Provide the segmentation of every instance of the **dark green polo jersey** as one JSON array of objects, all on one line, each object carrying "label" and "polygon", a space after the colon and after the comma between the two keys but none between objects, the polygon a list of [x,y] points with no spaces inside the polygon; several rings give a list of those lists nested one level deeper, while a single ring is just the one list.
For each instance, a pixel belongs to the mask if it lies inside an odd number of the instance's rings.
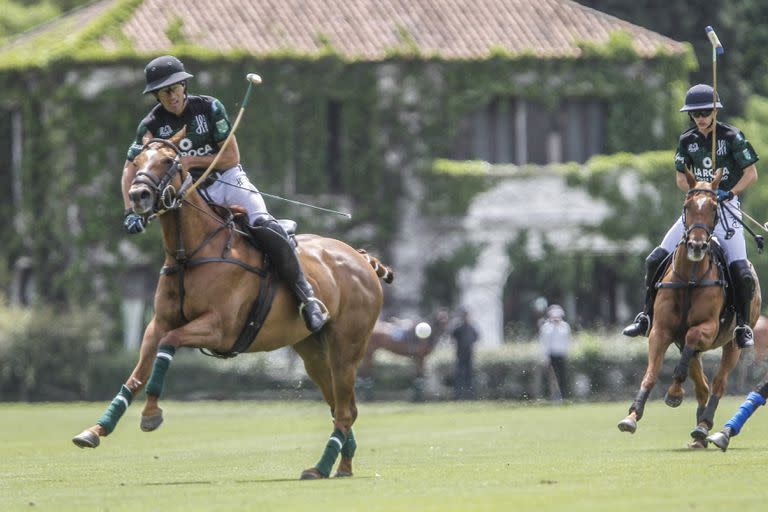
[{"label": "dark green polo jersey", "polygon": [[[232,128],[224,106],[218,99],[208,96],[188,95],[184,111],[178,116],[169,112],[159,103],[142,120],[138,127],[135,140],[128,149],[127,158],[130,162],[139,154],[143,146],[143,138],[148,132],[157,138],[168,139],[186,125],[186,135],[178,144],[183,156],[206,156],[216,154],[219,150],[219,143],[226,139]],[[192,174],[196,178],[206,169],[191,169]]]},{"label": "dark green polo jersey", "polygon": [[[740,130],[725,123],[717,122],[716,129],[716,151],[715,164],[717,168],[722,168],[724,173],[719,188],[725,190],[731,190],[742,177],[744,168],[758,161],[758,156],[749,142]],[[678,172],[685,172],[685,165],[690,169],[698,181],[711,181],[714,175],[712,157],[712,133],[704,137],[695,126],[681,134],[675,158],[675,165]]]}]

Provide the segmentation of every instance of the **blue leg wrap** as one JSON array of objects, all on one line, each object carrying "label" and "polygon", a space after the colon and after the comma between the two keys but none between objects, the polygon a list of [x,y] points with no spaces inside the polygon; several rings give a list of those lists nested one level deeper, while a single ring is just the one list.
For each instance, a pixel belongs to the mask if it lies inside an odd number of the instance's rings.
[{"label": "blue leg wrap", "polygon": [[107,434],[109,434],[113,431],[123,414],[131,403],[133,398],[133,393],[124,385],[122,385],[121,389],[112,401],[105,412],[97,422],[100,425],[106,430]]},{"label": "blue leg wrap", "polygon": [[335,429],[330,437],[323,454],[320,460],[315,467],[322,476],[327,477],[329,476],[332,468],[341,450],[345,443],[345,438],[343,432],[339,429]]},{"label": "blue leg wrap", "polygon": [[738,411],[731,419],[726,422],[725,427],[730,427],[733,436],[738,434],[748,419],[758,407],[766,404],[766,399],[759,393],[753,391],[749,393],[744,403],[740,406]]},{"label": "blue leg wrap", "polygon": [[170,345],[162,345],[158,348],[158,352],[153,367],[152,373],[146,387],[146,394],[159,397],[163,390],[165,375],[170,365],[176,350],[174,346]]}]

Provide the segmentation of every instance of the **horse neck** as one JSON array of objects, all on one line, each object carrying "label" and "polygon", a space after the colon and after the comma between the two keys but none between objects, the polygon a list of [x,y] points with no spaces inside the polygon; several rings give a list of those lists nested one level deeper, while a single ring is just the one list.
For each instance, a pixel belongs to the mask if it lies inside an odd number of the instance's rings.
[{"label": "horse neck", "polygon": [[[219,218],[197,192],[193,191],[185,197],[185,204],[180,208],[168,211],[160,217],[165,248],[170,255],[181,249],[188,251],[194,250],[202,244],[210,233],[222,225],[214,219]],[[177,247],[180,238],[184,247]],[[179,226],[181,230],[181,238],[179,234]]]}]

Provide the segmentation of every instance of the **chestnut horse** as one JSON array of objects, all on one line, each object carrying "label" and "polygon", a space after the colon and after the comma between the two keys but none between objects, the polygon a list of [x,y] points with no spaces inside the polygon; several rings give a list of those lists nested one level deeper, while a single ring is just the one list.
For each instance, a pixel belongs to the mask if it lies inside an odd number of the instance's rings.
[{"label": "chestnut horse", "polygon": [[[733,340],[734,314],[726,313],[726,323],[720,323],[726,304],[724,272],[713,253],[712,235],[716,225],[718,205],[716,192],[722,176],[722,171],[717,171],[712,182],[697,182],[691,172],[686,168],[686,176],[689,188],[683,206],[684,237],[673,253],[671,265],[665,271],[654,302],[654,318],[649,337],[648,365],[638,393],[629,410],[629,415],[617,424],[620,431],[634,433],[643,414],[645,404],[658,376],[667,349],[674,342],[682,352],[680,360],[674,370],[673,381],[665,396],[665,403],[674,408],[682,403],[684,391],[682,386],[688,374],[693,379],[698,406],[696,418],[697,424],[690,435],[695,440],[688,445],[693,448],[705,448],[718,403],[725,391],[728,376],[737,363],[741,352]],[[719,367],[713,379],[711,392],[702,367],[700,352],[723,348]],[[758,283],[752,303],[750,325],[754,326],[759,314],[761,301]]]},{"label": "chestnut horse", "polygon": [[359,370],[360,377],[368,381],[367,385],[372,385],[373,378],[374,354],[381,349],[402,356],[410,358],[414,363],[416,371],[413,387],[414,394],[413,399],[418,401],[423,398],[422,391],[426,358],[433,352],[438,342],[444,333],[450,320],[450,315],[445,309],[439,309],[427,323],[431,329],[428,335],[423,338],[419,337],[416,332],[417,322],[400,320],[387,321],[379,320],[375,325]]},{"label": "chestnut horse", "polygon": [[[129,191],[134,212],[143,215],[167,211],[159,216],[166,259],[155,292],[154,314],[145,331],[136,367],[97,424],[72,439],[77,446],[95,448],[103,437],[111,433],[133,398],[146,386],[146,402],[142,412],[141,429],[150,432],[162,424],[162,411],[158,405],[165,374],[178,347],[194,347],[229,356],[245,325],[254,321],[249,311],[263,288],[278,278],[264,271],[269,261],[236,227],[232,219],[221,219],[198,192],[181,194],[191,183],[191,176],[181,168],[178,144],[186,132],[182,130],[170,140],[153,139],[147,143],[135,161],[139,169]],[[392,271],[372,257],[337,240],[310,235],[296,237],[301,265],[317,295],[327,307],[331,318],[319,333],[310,334],[299,313],[296,300],[285,284],[278,281],[271,306],[250,346],[240,348],[242,352],[270,351],[285,346],[292,346],[303,360],[308,375],[318,386],[331,410],[334,431],[318,464],[302,473],[303,479],[328,477],[340,452],[342,456],[336,476],[352,476],[352,459],[356,446],[352,428],[357,415],[354,388],[357,368],[364,355],[367,343],[382,306],[383,292],[379,277],[391,283]]]}]

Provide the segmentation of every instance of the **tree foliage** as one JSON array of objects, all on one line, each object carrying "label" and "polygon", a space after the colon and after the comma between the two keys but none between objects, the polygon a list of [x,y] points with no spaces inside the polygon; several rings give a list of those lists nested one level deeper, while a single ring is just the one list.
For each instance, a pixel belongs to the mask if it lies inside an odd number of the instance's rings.
[{"label": "tree foliage", "polygon": [[768,11],[763,0],[688,0],[684,2],[670,2],[666,0],[637,0],[629,3],[624,0],[576,0],[584,5],[644,27],[676,40],[688,42],[693,46],[699,66],[691,75],[691,83],[712,83],[712,47],[705,33],[706,25],[713,26],[726,51],[724,55],[718,57],[717,68],[718,88],[729,112],[742,113],[749,94],[768,95],[768,62],[763,55],[768,42]]}]

